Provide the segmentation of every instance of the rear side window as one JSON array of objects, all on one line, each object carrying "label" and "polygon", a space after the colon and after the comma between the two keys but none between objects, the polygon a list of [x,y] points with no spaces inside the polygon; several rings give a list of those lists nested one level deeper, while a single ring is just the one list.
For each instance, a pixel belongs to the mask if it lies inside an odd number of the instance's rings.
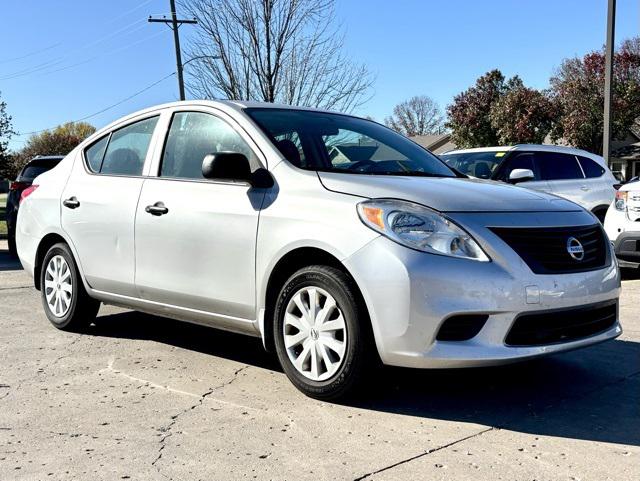
[{"label": "rear side window", "polygon": [[139,121],[117,130],[93,144],[84,152],[89,168],[94,172],[104,174],[138,176],[142,174],[144,163],[154,130],[159,117],[157,116]]},{"label": "rear side window", "polygon": [[600,165],[596,162],[591,159],[581,156],[577,157],[586,177],[589,178],[594,178],[601,177],[605,173],[605,169]]},{"label": "rear side window", "polygon": [[235,152],[244,154],[249,160],[252,166],[257,165],[257,160],[252,150],[239,134],[228,124],[224,120],[209,114],[198,112],[178,112],[173,117],[163,153],[160,175],[166,177],[193,179],[202,179],[202,165],[204,158],[207,154],[218,152]]},{"label": "rear side window", "polygon": [[536,162],[538,166],[540,174],[542,180],[560,180],[583,179],[584,177],[575,156],[573,155],[551,152],[536,152]]}]

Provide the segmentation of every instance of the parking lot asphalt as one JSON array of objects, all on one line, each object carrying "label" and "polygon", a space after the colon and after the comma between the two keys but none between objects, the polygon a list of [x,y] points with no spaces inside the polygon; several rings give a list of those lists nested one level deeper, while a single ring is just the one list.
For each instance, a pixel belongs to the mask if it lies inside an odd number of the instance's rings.
[{"label": "parking lot asphalt", "polygon": [[427,371],[384,368],[366,394],[346,404],[323,403],[303,397],[286,379],[273,355],[265,353],[256,339],[102,305],[96,324],[83,334],[65,333],[52,328],[43,313],[39,295],[17,262],[7,257],[5,240],[0,243],[0,480],[234,480],[238,479],[301,480],[467,480],[490,479],[519,480],[632,480],[640,478],[640,274],[626,274],[621,301],[622,336],[615,341],[541,360],[495,368]]}]

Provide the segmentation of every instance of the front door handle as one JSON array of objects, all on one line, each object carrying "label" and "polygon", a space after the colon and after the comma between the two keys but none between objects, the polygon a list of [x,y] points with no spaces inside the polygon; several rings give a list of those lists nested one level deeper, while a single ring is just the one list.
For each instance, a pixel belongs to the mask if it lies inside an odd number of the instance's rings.
[{"label": "front door handle", "polygon": [[75,196],[70,197],[70,198],[63,200],[63,205],[68,208],[73,209],[74,209],[80,206],[80,203]]},{"label": "front door handle", "polygon": [[155,204],[146,206],[145,211],[150,214],[156,216],[160,216],[168,213],[169,209],[165,206],[163,202],[156,202]]},{"label": "front door handle", "polygon": [[589,189],[589,187],[584,185],[582,187],[581,185],[581,190],[584,191],[588,191]]}]

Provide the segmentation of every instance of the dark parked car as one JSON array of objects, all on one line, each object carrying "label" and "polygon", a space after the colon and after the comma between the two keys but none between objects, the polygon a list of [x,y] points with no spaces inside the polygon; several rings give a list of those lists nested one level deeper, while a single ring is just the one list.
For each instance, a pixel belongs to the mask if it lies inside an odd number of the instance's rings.
[{"label": "dark parked car", "polygon": [[33,159],[24,166],[15,181],[10,183],[6,207],[6,218],[8,234],[8,244],[10,253],[15,255],[16,251],[15,242],[15,228],[20,200],[21,195],[24,190],[32,185],[33,180],[39,175],[55,167],[65,156],[55,155],[57,156],[38,156]]}]

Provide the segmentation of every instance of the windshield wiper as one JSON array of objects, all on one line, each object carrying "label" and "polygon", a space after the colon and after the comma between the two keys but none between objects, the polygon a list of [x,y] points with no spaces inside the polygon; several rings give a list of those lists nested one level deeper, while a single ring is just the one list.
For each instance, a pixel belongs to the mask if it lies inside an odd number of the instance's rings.
[{"label": "windshield wiper", "polygon": [[379,175],[402,176],[429,177],[436,178],[444,177],[447,178],[453,178],[453,175],[447,175],[434,173],[414,171],[379,171],[377,172],[364,172],[362,173],[373,175]]}]

